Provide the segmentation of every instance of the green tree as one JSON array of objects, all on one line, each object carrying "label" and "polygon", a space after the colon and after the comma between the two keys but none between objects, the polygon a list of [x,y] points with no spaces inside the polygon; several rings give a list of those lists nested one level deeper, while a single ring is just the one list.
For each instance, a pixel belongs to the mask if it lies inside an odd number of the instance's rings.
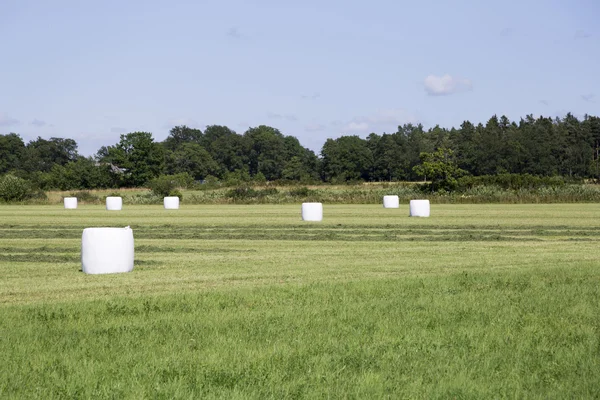
[{"label": "green tree", "polygon": [[574,116],[570,112],[558,123],[565,135],[565,164],[564,168],[566,173],[570,176],[583,177],[588,176],[589,164],[593,158],[594,152],[592,145],[592,133],[588,124],[583,124]]},{"label": "green tree", "polygon": [[261,172],[268,181],[280,179],[286,162],[286,147],[283,134],[278,130],[269,126],[261,125],[257,127],[248,129],[243,135],[249,146],[248,162],[250,175],[255,175]]},{"label": "green tree", "polygon": [[339,182],[357,180],[369,180],[371,171],[374,163],[373,154],[369,148],[365,140],[357,136],[342,136],[336,139],[328,139],[325,143],[322,150],[322,173],[324,180],[331,182]]},{"label": "green tree", "polygon": [[154,141],[150,132],[134,132],[121,135],[119,143],[108,148],[108,156],[115,165],[124,170],[124,172],[121,176],[121,185],[125,186],[136,187],[142,186],[152,179],[159,176],[163,168],[164,160],[164,150],[162,146]]},{"label": "green tree", "polygon": [[77,152],[77,143],[72,139],[66,139],[53,137],[48,140],[39,137],[35,140],[31,141],[27,144],[24,156],[23,165],[24,169],[30,172],[40,171],[45,172],[49,172],[55,164],[61,165],[65,165],[70,162],[76,160],[79,156]]},{"label": "green tree", "polygon": [[202,180],[207,176],[217,174],[219,170],[218,164],[214,161],[209,153],[200,144],[191,142],[181,144],[175,151],[167,152],[165,168],[168,174],[188,173],[197,180]]},{"label": "green tree", "polygon": [[415,173],[420,176],[431,181],[429,188],[433,191],[441,191],[439,190],[452,191],[457,187],[457,179],[465,174],[465,171],[458,167],[453,157],[453,150],[445,148],[441,148],[432,153],[420,153],[421,164],[414,167]]},{"label": "green tree", "polygon": [[21,169],[23,158],[25,151],[25,144],[19,135],[15,133],[10,133],[6,135],[0,135],[0,174]]},{"label": "green tree", "polygon": [[74,190],[85,189],[97,189],[114,187],[118,185],[118,181],[115,175],[111,171],[109,165],[97,165],[94,159],[90,157],[79,157],[77,161],[73,161],[63,166],[56,163],[52,168],[51,171],[43,176],[43,180],[39,185],[44,189]]},{"label": "green tree", "polygon": [[205,129],[201,144],[209,153],[219,167],[218,177],[224,178],[227,172],[232,172],[238,170],[244,170],[248,168],[247,161],[247,155],[249,151],[249,146],[244,137],[225,126],[211,125]]},{"label": "green tree", "polygon": [[175,151],[181,146],[185,144],[192,143],[200,144],[202,141],[203,135],[201,130],[192,128],[191,128],[184,125],[180,126],[176,126],[171,129],[168,137],[162,142],[164,147],[169,150]]}]

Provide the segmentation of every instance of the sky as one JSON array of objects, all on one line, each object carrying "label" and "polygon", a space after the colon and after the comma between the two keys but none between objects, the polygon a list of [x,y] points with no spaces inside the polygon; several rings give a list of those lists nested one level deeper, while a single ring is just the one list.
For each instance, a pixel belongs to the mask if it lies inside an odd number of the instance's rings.
[{"label": "sky", "polygon": [[438,125],[446,128],[457,127],[465,120],[484,123],[493,115],[505,115],[514,122],[529,114],[556,117],[570,112],[579,117],[600,114],[600,3],[596,0],[453,0],[369,0],[245,0],[138,0],[70,1],[0,0],[0,134],[17,133],[27,142],[38,138],[62,137],[76,139],[80,154],[93,156],[100,147],[117,144],[121,134],[138,131],[152,132],[155,141],[163,141],[174,126],[183,125],[203,129],[208,125],[225,125],[241,134],[251,127],[266,124],[298,138],[302,145],[318,153],[326,139],[342,136],[394,133],[398,125],[422,123],[426,129]]}]

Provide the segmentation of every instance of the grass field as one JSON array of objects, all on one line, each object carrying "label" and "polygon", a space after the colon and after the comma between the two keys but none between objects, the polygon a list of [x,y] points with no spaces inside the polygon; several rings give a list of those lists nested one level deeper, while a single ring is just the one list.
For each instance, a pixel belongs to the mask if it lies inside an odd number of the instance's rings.
[{"label": "grass field", "polygon": [[[406,204],[399,211],[375,205],[325,205],[323,223],[301,222],[299,205],[238,205],[184,206],[179,210],[167,211],[158,206],[125,206],[121,212],[107,212],[103,206],[87,205],[67,211],[60,206],[0,206],[0,398],[479,398],[599,398],[600,390],[600,204],[506,205],[433,205],[431,218],[409,218]],[[132,274],[84,275],[80,270],[81,233],[85,227],[131,226],[135,236],[136,265]]]}]

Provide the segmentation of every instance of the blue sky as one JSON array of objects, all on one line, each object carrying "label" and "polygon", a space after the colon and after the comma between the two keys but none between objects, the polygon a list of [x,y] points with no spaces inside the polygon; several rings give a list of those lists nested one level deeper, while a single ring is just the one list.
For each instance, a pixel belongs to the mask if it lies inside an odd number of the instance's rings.
[{"label": "blue sky", "polygon": [[495,113],[517,121],[526,114],[557,116],[567,113],[600,115],[600,3],[595,0],[414,1],[370,0],[312,0],[294,1],[272,0],[66,1],[0,0],[0,134],[17,132],[27,141],[37,138],[64,137],[76,139],[81,154],[93,155],[100,146],[118,143],[120,134],[140,130],[152,132],[156,141],[164,140],[173,126],[183,124],[201,129],[210,124],[223,124],[242,134],[248,127],[266,124],[298,138],[303,145],[318,152],[326,139],[343,135],[394,132],[397,126],[408,122],[447,127],[458,126],[465,120],[484,123]]}]

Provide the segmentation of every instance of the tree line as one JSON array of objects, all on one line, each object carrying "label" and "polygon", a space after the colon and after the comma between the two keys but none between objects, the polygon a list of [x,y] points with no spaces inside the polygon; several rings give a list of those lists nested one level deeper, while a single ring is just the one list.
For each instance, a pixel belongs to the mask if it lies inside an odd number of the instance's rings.
[{"label": "tree line", "polygon": [[134,132],[121,135],[118,143],[101,147],[92,158],[78,155],[76,140],[63,138],[35,139],[26,144],[16,132],[0,136],[0,175],[10,174],[27,180],[42,190],[55,189],[65,190],[146,186],[149,181],[162,175],[187,174],[197,181],[291,181],[307,183],[329,182],[338,183],[361,181],[414,181],[426,178],[428,173],[456,171],[466,175],[481,176],[504,174],[528,174],[536,176],[557,176],[599,179],[600,118],[587,115],[581,120],[570,114],[562,118],[534,117],[529,115],[517,122],[493,115],[485,124],[466,121],[457,128],[446,129],[438,126],[425,130],[422,125],[404,124],[392,133],[372,133],[365,138],[347,135],[327,140],[318,154],[302,146],[297,138],[283,134],[277,129],[266,125],[250,128],[240,135],[226,126],[210,125],[204,131],[184,126],[175,126],[164,141],[156,142],[150,132]]}]

